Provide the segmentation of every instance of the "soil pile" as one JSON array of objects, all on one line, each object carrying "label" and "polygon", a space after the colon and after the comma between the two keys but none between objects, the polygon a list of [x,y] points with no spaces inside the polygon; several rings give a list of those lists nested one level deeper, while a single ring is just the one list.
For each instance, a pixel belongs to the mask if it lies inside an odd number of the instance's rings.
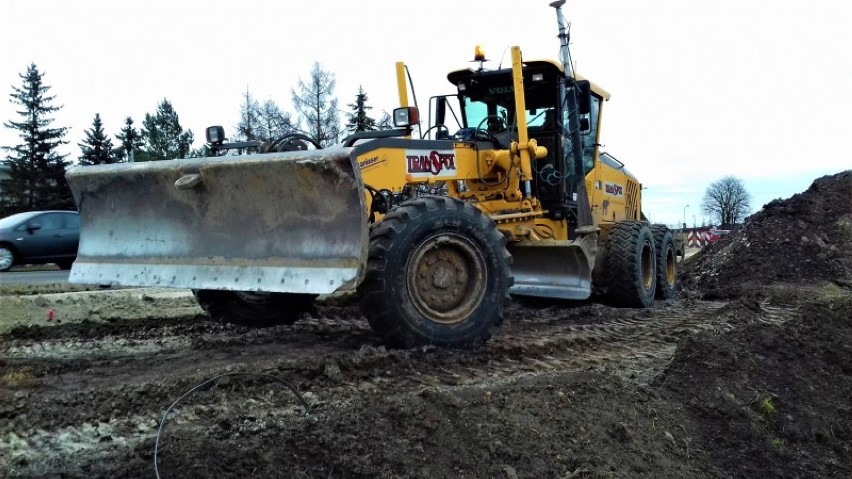
[{"label": "soil pile", "polygon": [[[511,303],[499,333],[484,346],[470,350],[387,350],[375,337],[354,303],[328,300],[294,324],[260,329],[209,322],[185,292],[177,296],[153,290],[59,292],[52,290],[0,291],[0,365],[0,475],[12,477],[154,477],[154,445],[160,477],[429,478],[751,478],[852,477],[852,198],[852,171],[817,179],[805,193],[767,204],[739,231],[688,260],[683,282],[697,294],[639,310],[588,303],[551,302]],[[63,322],[44,319],[49,307]],[[296,394],[311,406],[307,418]],[[164,412],[181,397],[165,424]]]},{"label": "soil pile", "polygon": [[671,395],[673,401],[682,403],[694,427],[701,435],[696,440],[711,457],[710,461],[727,477],[852,477],[852,376],[852,294],[839,294],[800,304],[798,319],[772,324],[772,307],[758,305],[749,298],[725,307],[732,316],[743,318],[743,324],[723,334],[706,332],[688,338],[680,344],[669,368],[660,378],[661,394]]},{"label": "soil pile", "polygon": [[686,263],[681,276],[681,284],[685,291],[699,294],[707,298],[735,297],[743,291],[756,286],[765,286],[778,283],[815,284],[834,283],[844,288],[852,289],[852,169],[840,173],[819,178],[804,192],[785,200],[773,200],[748,219],[742,228],[704,249]]}]

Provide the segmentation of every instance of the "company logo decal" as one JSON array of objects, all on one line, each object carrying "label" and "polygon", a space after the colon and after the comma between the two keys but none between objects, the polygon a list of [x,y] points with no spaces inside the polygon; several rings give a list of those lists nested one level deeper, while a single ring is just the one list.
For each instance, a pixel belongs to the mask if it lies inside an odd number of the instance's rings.
[{"label": "company logo decal", "polygon": [[367,159],[359,161],[359,168],[363,170],[381,163],[385,162],[386,158],[372,157]]},{"label": "company logo decal", "polygon": [[512,93],[515,89],[511,86],[497,86],[499,87],[494,87],[488,88],[488,92],[492,94],[505,94]]},{"label": "company logo decal", "polygon": [[426,150],[407,150],[406,155],[408,173],[415,177],[431,176],[450,175],[454,174],[456,169],[455,162],[455,156],[453,152],[442,152],[435,150],[430,151]]},{"label": "company logo decal", "polygon": [[613,183],[605,182],[604,187],[605,194],[618,197],[624,197],[624,186]]}]

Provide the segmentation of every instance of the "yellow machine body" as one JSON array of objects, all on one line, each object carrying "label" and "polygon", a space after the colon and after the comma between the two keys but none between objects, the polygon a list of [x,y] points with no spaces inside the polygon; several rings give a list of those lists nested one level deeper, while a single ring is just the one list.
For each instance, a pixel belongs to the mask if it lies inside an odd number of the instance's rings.
[{"label": "yellow machine body", "polygon": [[[641,212],[641,185],[616,158],[600,150],[603,106],[610,94],[572,72],[562,2],[552,2],[558,17],[561,62],[523,60],[519,46],[511,48],[511,68],[485,69],[482,51],[475,56],[480,68],[453,71],[446,75],[455,92],[430,98],[424,123],[416,100],[409,102],[406,65],[397,62],[396,73],[400,108],[394,110],[394,130],[355,132],[333,147],[310,149],[311,138],[297,132],[264,144],[247,142],[224,143],[224,128],[207,129],[213,157],[115,165],[77,166],[66,174],[81,216],[80,247],[69,281],[76,283],[189,288],[210,317],[247,325],[274,325],[296,321],[319,295],[355,291],[372,330],[392,346],[464,346],[482,343],[501,322],[504,305],[511,294],[581,300],[597,291],[619,306],[649,307],[655,297],[673,297],[676,277],[672,236],[664,225],[648,225]],[[226,150],[253,148],[262,153],[232,156]]]}]

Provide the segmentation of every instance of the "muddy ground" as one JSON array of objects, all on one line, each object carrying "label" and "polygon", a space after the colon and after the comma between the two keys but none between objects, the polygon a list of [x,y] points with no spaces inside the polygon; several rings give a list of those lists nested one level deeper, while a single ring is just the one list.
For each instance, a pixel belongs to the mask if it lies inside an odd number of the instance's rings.
[{"label": "muddy ground", "polygon": [[[372,333],[350,297],[327,298],[296,324],[258,330],[209,321],[187,291],[148,289],[66,291],[68,286],[0,287],[0,472],[9,477],[155,477],[154,452],[160,477],[404,477],[605,478],[852,477],[852,278],[828,278],[802,273],[796,279],[740,280],[736,288],[721,287],[720,276],[733,273],[719,261],[700,267],[726,246],[701,252],[687,261],[680,298],[644,310],[614,308],[594,302],[512,302],[503,325],[484,347],[466,352],[435,349],[387,350]],[[790,261],[795,248],[758,255],[740,241],[760,241],[757,217],[747,239],[732,233],[725,262],[761,264],[757,272],[773,271],[765,262]],[[836,225],[840,236],[824,236],[845,249],[844,225],[852,224],[852,210],[823,215],[823,223]],[[843,254],[826,257],[845,267]]]}]

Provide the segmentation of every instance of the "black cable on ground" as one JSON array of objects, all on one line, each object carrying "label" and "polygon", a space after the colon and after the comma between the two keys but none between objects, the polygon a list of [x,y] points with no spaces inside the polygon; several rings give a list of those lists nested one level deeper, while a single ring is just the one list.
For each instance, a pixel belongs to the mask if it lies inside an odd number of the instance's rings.
[{"label": "black cable on ground", "polygon": [[283,384],[290,389],[302,405],[305,410],[305,417],[314,414],[308,404],[300,394],[291,384],[276,376],[271,374],[262,373],[242,372],[237,372],[229,372],[221,374],[206,380],[184,393],[167,408],[161,420],[155,442],[154,455],[154,469],[157,479],[160,479],[158,468],[158,450],[161,436],[165,428],[168,416],[173,408],[184,399],[199,390],[213,385],[220,378],[227,376],[245,375],[270,378]]}]

